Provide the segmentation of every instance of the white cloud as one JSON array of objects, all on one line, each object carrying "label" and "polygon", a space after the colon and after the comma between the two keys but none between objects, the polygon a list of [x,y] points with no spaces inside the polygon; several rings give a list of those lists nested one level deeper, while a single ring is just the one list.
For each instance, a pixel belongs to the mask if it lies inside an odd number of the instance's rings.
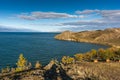
[{"label": "white cloud", "polygon": [[97,10],[87,10],[79,11],[79,10],[74,12],[77,14],[81,14],[79,15],[83,14],[81,15],[85,14],[83,15],[88,14],[89,14],[101,11],[99,10],[95,9]]},{"label": "white cloud", "polygon": [[[60,13],[54,12],[44,12],[38,11],[36,12],[26,13],[18,15],[19,18],[27,20],[31,20],[44,19],[52,19],[56,20],[56,24],[55,22],[51,24],[53,25],[51,26],[57,26],[61,27],[60,30],[75,30],[73,31],[77,30],[75,31],[86,30],[99,29],[103,29],[111,27],[120,27],[120,10],[99,10],[95,9],[97,10],[88,10],[78,11],[74,12],[77,14]],[[57,25],[57,20],[55,19],[62,19],[62,18],[64,19],[65,17],[66,21],[65,23],[63,20],[63,23],[58,23]],[[68,21],[72,20],[71,21],[71,22]],[[68,19],[71,18],[73,19]],[[80,21],[75,21],[78,20]],[[48,22],[44,23],[45,24]],[[98,17],[99,16],[101,17]],[[41,26],[41,23],[40,24]]]},{"label": "white cloud", "polygon": [[[17,15],[17,17],[21,18],[22,19],[30,20],[43,19],[52,19],[65,18],[77,18],[79,16],[75,15],[71,15],[66,13],[62,13],[50,12],[43,12],[37,11],[39,12],[32,12],[30,13]],[[82,16],[81,16],[82,18],[84,17]]]},{"label": "white cloud", "polygon": [[114,21],[119,21],[120,19],[120,10],[102,10],[101,12],[100,10],[100,14],[101,14],[103,18]]},{"label": "white cloud", "polygon": [[81,15],[79,15],[78,18],[85,18],[87,16]]},{"label": "white cloud", "polygon": [[99,14],[104,18],[112,20],[112,19],[115,20],[120,20],[120,10],[99,10],[95,9],[97,10],[86,10],[80,11],[76,11],[77,14],[83,15],[87,15],[97,13]]},{"label": "white cloud", "polygon": [[[85,21],[87,20],[81,21],[82,20],[75,22],[70,22],[62,23],[59,25],[66,26],[70,26],[65,28],[67,29],[74,30],[78,31],[77,30],[85,29],[83,30],[87,29],[85,30],[92,29],[104,29],[110,27],[119,27],[120,29],[120,10],[85,10],[83,11],[76,11],[77,14],[83,15],[87,15],[94,14],[95,13],[96,15],[96,13],[100,15],[101,17],[101,19],[99,18],[95,20]],[[81,29],[81,26],[84,26],[84,28],[82,27]],[[72,27],[75,26],[77,27]]]}]

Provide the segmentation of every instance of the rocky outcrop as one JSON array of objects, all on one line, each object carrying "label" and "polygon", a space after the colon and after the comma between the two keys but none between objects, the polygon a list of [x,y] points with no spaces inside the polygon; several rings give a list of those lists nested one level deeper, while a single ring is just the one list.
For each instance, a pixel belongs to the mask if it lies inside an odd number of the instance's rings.
[{"label": "rocky outcrop", "polygon": [[42,68],[37,69],[33,69],[20,72],[12,73],[4,75],[6,74],[4,74],[0,75],[0,80],[120,80],[120,75],[119,77],[120,69],[120,63],[114,62],[108,63],[98,62],[100,63],[86,62],[78,62],[70,64],[65,65],[67,64],[58,63],[51,61],[48,65]]},{"label": "rocky outcrop", "polygon": [[112,46],[119,47],[120,45],[120,28],[111,28],[103,30],[89,31],[76,32],[66,31],[64,32],[55,36],[55,39],[62,40],[74,41],[81,42],[87,42],[92,43],[103,44]]}]

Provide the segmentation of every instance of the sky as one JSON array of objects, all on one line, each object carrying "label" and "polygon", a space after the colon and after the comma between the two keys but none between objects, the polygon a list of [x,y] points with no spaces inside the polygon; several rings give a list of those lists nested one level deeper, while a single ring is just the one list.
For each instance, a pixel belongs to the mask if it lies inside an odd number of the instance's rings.
[{"label": "sky", "polygon": [[0,0],[0,32],[32,32],[61,32],[66,30],[75,31],[94,30],[104,29],[109,28],[120,28],[120,0]]}]

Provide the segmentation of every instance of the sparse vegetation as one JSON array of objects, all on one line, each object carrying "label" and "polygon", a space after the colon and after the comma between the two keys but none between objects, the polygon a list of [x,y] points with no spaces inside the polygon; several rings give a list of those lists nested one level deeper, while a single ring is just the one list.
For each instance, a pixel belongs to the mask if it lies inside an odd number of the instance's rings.
[{"label": "sparse vegetation", "polygon": [[9,73],[10,71],[10,67],[8,65],[7,67],[2,69],[1,72],[4,73]]},{"label": "sparse vegetation", "polygon": [[67,56],[63,56],[61,62],[64,64],[69,64],[74,63],[74,58]]},{"label": "sparse vegetation", "polygon": [[[120,62],[119,64],[120,56],[120,49],[110,48],[105,50],[103,49],[95,50],[93,49],[89,52],[77,54],[74,55],[74,57],[67,56],[63,56],[60,62],[55,59],[56,60],[51,60],[49,64],[43,67],[42,66],[39,62],[39,61],[36,62],[35,67],[34,66],[33,68],[31,63],[28,64],[28,62],[23,55],[24,54],[20,54],[18,61],[16,64],[17,66],[17,68],[13,68],[7,67],[2,69],[0,75],[0,80],[35,80],[48,80],[46,79],[55,80],[120,80],[120,74],[119,76],[120,70]],[[108,63],[104,62],[108,59],[112,61]],[[93,60],[96,61],[97,63],[94,63]]]},{"label": "sparse vegetation", "polygon": [[82,53],[80,54],[76,54],[74,55],[75,59],[75,60],[79,61],[83,61],[84,58]]},{"label": "sparse vegetation", "polygon": [[84,61],[82,60],[90,62],[91,61],[98,59],[100,61],[107,61],[105,60],[118,61],[120,58],[120,54],[119,49],[109,48],[105,50],[103,49],[99,49],[98,51],[94,50],[89,51],[91,52],[77,54],[74,55],[76,61]]},{"label": "sparse vegetation", "polygon": [[104,62],[106,63],[100,62],[96,63],[90,62],[77,62],[77,63],[73,65],[69,64],[70,65],[64,65],[66,73],[74,80],[120,80],[120,73],[119,75],[120,71],[120,63],[114,62],[108,63]]},{"label": "sparse vegetation", "polygon": [[39,62],[38,60],[35,65],[35,68],[41,68],[42,66]]}]

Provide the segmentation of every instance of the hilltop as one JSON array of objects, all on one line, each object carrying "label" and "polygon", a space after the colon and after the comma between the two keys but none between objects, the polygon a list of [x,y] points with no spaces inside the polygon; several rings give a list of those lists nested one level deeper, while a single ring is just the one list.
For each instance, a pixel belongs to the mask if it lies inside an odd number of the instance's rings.
[{"label": "hilltop", "polygon": [[55,36],[55,39],[62,40],[74,41],[81,42],[86,42],[90,43],[103,44],[108,45],[114,47],[120,47],[120,28],[107,28],[109,29],[101,30],[89,31],[75,32],[68,31],[62,32],[62,33]]}]

